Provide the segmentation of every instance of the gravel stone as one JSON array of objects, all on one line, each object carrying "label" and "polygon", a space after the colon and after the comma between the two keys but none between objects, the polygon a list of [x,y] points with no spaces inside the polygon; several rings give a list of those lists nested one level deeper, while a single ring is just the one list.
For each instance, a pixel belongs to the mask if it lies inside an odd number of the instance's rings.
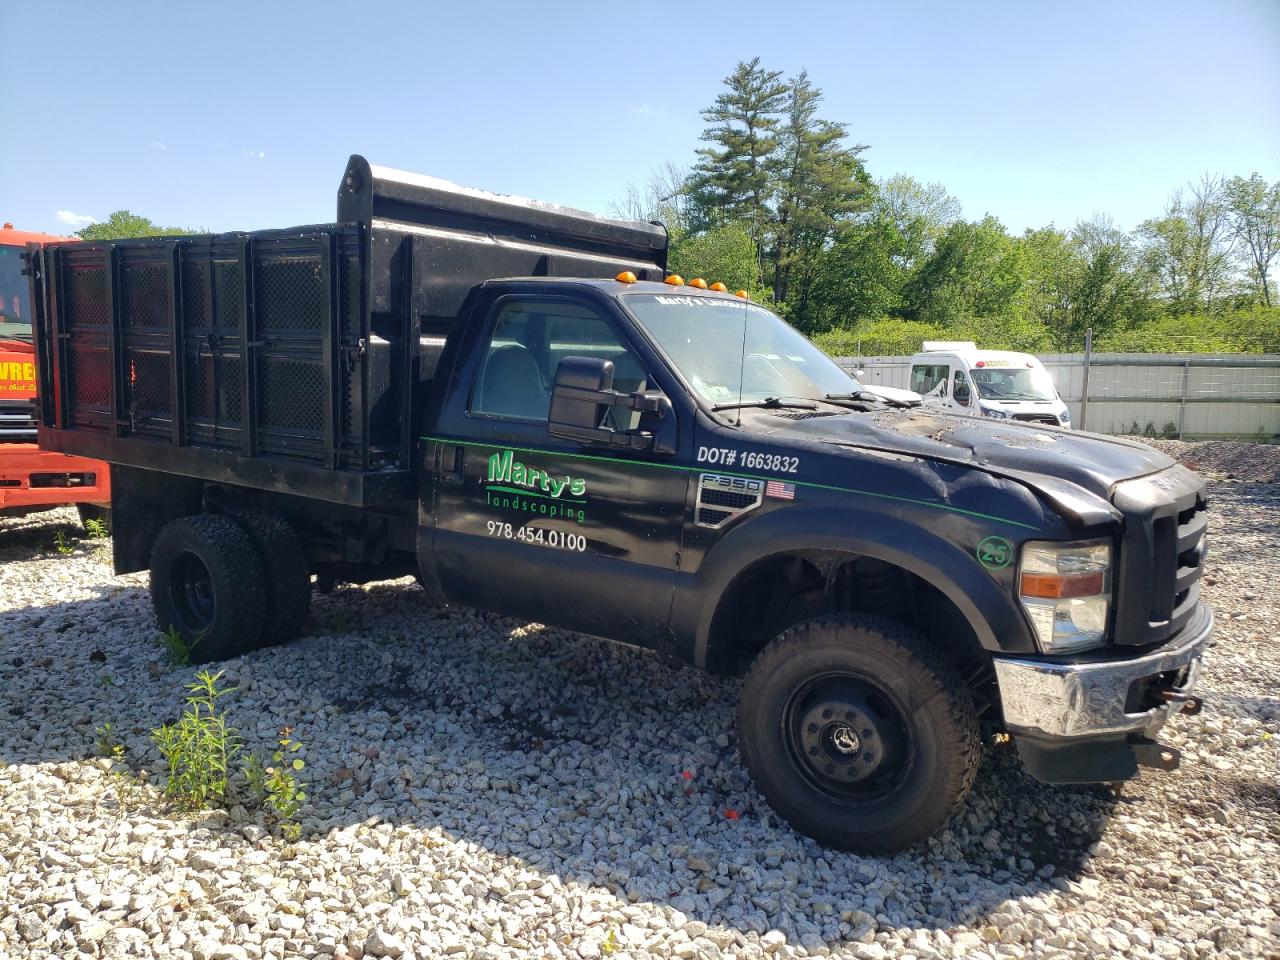
[{"label": "gravel stone", "polygon": [[[147,956],[189,960],[265,960],[277,957],[611,957],[1019,957],[1252,958],[1275,955],[1280,936],[1280,709],[1274,682],[1280,668],[1280,485],[1218,481],[1211,485],[1210,551],[1202,590],[1218,616],[1218,641],[1202,674],[1203,714],[1175,717],[1160,738],[1183,753],[1178,772],[1144,774],[1120,787],[1050,787],[1034,781],[1009,752],[988,751],[972,796],[950,825],[915,850],[880,860],[827,850],[789,830],[760,800],[742,769],[731,725],[738,683],[665,666],[656,655],[467,609],[432,607],[412,580],[339,589],[314,601],[310,636],[219,664],[237,690],[225,704],[247,747],[268,754],[281,727],[294,726],[309,786],[297,840],[286,838],[233,777],[234,809],[186,817],[163,802],[164,769],[148,731],[177,716],[194,669],[169,667],[155,641],[144,574],[115,578],[98,543],[79,539],[73,510],[0,520],[0,954],[8,958]],[[126,751],[124,767],[95,755],[95,729],[108,721]],[[52,545],[60,529],[75,551],[63,556]],[[1245,477],[1245,461],[1214,468]],[[122,806],[123,773],[137,783]]]}]

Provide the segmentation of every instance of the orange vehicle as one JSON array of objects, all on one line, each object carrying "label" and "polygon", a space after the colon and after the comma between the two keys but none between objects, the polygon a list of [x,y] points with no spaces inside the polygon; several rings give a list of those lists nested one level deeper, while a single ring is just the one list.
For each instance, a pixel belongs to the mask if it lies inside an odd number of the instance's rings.
[{"label": "orange vehicle", "polygon": [[36,443],[36,369],[31,322],[28,283],[23,271],[25,246],[28,242],[53,243],[67,238],[15,230],[9,222],[0,227],[0,517],[18,515],[70,504],[77,505],[82,519],[106,519],[110,504],[109,466],[103,462],[39,449]]}]

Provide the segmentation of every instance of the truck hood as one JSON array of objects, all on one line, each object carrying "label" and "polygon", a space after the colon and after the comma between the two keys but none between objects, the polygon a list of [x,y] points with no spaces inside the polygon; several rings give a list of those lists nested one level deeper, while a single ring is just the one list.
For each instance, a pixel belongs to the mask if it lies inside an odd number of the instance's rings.
[{"label": "truck hood", "polygon": [[[1088,522],[1101,522],[1115,516],[1107,506],[1116,483],[1168,469],[1175,461],[1145,444],[1101,435],[1038,425],[952,415],[920,408],[789,419],[784,416],[768,416],[769,433],[781,439],[790,436],[847,448],[907,455],[967,466],[1020,481],[1043,493],[1077,517]],[[1105,503],[1087,506],[1082,489]],[[764,427],[765,416],[755,421]]]}]

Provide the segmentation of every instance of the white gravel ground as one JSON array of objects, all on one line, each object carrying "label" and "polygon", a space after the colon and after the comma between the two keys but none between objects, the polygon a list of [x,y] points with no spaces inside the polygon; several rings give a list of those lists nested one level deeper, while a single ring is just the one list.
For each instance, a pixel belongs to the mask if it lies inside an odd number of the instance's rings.
[{"label": "white gravel ground", "polygon": [[1233,440],[1209,441],[1187,441],[1138,437],[1128,437],[1152,446],[1206,476],[1218,479],[1240,480],[1275,484],[1280,482],[1280,443],[1261,443]]},{"label": "white gravel ground", "polygon": [[[109,720],[121,735],[131,764],[160,778],[147,731],[177,714],[191,669],[160,669],[143,574],[114,579],[98,544],[79,540],[70,510],[0,525],[0,957],[156,956],[204,960],[316,955],[414,957],[736,957],[825,955],[864,958],[1111,956],[1185,958],[1280,956],[1280,698],[1280,486],[1214,484],[1212,548],[1205,593],[1219,614],[1219,642],[1204,676],[1205,712],[1175,719],[1165,738],[1184,751],[1184,766],[1174,774],[1147,774],[1122,788],[1051,788],[1035,783],[1009,755],[988,755],[967,807],[928,847],[886,860],[829,852],[778,823],[753,791],[740,764],[730,723],[737,684],[665,666],[648,653],[470,611],[433,609],[410,580],[317,597],[310,637],[225,664],[239,689],[227,703],[249,743],[268,747],[280,725],[295,726],[313,783],[297,843],[272,835],[260,814],[237,809],[188,818],[167,809],[151,785],[122,810],[106,760],[93,759],[94,727]],[[53,545],[58,529],[77,549],[64,556]]]}]

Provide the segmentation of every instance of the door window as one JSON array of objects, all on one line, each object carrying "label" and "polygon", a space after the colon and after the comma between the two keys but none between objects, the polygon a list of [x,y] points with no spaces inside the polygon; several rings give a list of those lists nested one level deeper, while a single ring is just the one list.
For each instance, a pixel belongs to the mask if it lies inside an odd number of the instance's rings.
[{"label": "door window", "polygon": [[[614,389],[627,393],[645,390],[648,381],[638,361],[600,314],[586,305],[566,301],[513,299],[502,302],[493,321],[471,407],[473,415],[546,422],[557,365],[565,356],[594,357],[614,362]],[[625,421],[638,420],[640,413],[612,407],[607,416]],[[623,430],[634,428],[634,422],[611,423],[607,425]]]},{"label": "door window", "polygon": [[962,405],[968,405],[970,401],[971,389],[966,375],[963,370],[956,370],[954,373],[953,390],[953,396],[956,401]]},{"label": "door window", "polygon": [[938,397],[945,397],[947,393],[947,388],[950,369],[948,365],[944,364],[918,364],[913,366],[911,372],[911,390],[923,396],[931,394]]}]

